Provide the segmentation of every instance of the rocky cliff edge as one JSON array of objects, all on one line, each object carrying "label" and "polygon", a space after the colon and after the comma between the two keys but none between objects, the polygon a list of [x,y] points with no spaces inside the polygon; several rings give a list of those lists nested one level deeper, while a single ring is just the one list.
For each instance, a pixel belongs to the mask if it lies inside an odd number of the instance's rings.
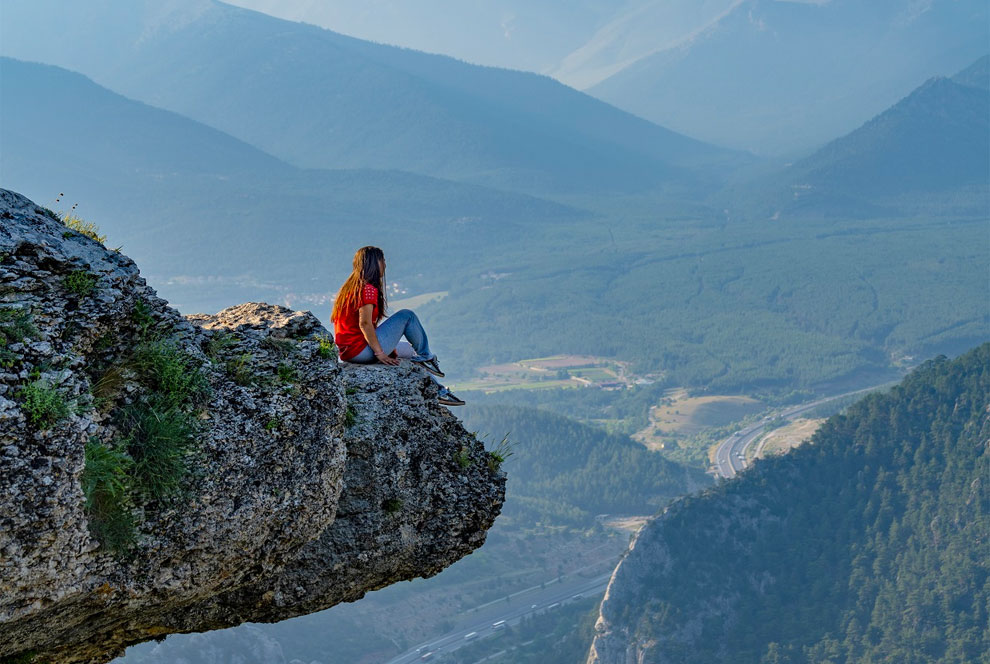
[{"label": "rocky cliff edge", "polygon": [[481,545],[504,500],[505,477],[496,459],[437,401],[434,381],[419,367],[340,367],[325,331],[311,314],[263,304],[240,305],[211,316],[182,317],[148,287],[131,259],[105,248],[90,228],[68,228],[54,215],[14,192],[0,190],[0,661],[106,662],[132,644],[178,632],[197,632],[250,622],[273,622],[320,610],[401,580],[433,575]]}]

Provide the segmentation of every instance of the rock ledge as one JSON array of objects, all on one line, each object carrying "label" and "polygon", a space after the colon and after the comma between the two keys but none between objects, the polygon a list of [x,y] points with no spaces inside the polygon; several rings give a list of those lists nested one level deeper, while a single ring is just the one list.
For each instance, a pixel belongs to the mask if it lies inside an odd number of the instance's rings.
[{"label": "rock ledge", "polygon": [[[327,334],[312,314],[259,303],[240,305],[211,316],[181,317],[149,288],[130,259],[70,230],[25,197],[0,189],[0,660],[33,653],[37,662],[107,662],[131,644],[177,632],[198,632],[250,622],[273,622],[327,608],[403,579],[434,575],[482,544],[504,501],[505,478],[475,438],[436,399],[436,386],[420,367],[341,367],[321,350],[317,336]],[[86,443],[128,440],[126,409],[142,398],[142,386],[128,366],[136,346],[148,338],[165,339],[194,361],[210,386],[195,414],[200,424],[182,499],[134,506],[138,537],[130,552],[111,552],[94,537],[82,485]],[[71,407],[51,425],[32,418],[23,389],[34,382],[50,386]]]}]

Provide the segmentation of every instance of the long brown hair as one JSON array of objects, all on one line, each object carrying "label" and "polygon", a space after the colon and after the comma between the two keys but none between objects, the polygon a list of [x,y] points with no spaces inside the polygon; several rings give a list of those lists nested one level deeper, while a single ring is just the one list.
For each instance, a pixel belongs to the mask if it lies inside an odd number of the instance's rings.
[{"label": "long brown hair", "polygon": [[347,312],[359,308],[361,299],[361,293],[365,285],[370,284],[378,289],[378,319],[373,322],[377,323],[384,315],[387,303],[384,280],[384,254],[381,248],[373,246],[366,246],[361,248],[355,253],[352,272],[340,289],[335,300],[331,315],[331,321],[336,321]]}]

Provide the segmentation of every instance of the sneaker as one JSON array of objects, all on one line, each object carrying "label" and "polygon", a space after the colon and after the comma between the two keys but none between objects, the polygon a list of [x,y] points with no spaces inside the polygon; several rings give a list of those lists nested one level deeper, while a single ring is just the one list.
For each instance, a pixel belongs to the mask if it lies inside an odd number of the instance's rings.
[{"label": "sneaker", "polygon": [[457,406],[464,405],[466,402],[455,396],[448,388],[444,387],[439,391],[438,400],[440,404],[448,406]]},{"label": "sneaker", "polygon": [[423,359],[418,356],[410,359],[424,368],[430,373],[439,377],[444,377],[445,375],[440,368],[437,361],[437,357],[435,355],[429,359]]}]

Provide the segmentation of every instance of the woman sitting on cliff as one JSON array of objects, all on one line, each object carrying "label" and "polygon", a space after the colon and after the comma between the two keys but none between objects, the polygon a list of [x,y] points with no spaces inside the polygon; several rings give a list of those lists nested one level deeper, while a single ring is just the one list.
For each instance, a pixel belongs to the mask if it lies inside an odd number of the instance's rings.
[{"label": "woman sitting on cliff", "polygon": [[[342,361],[365,364],[378,362],[396,367],[402,357],[418,363],[435,376],[443,377],[435,355],[430,351],[427,336],[416,314],[408,309],[401,310],[382,321],[387,305],[385,290],[385,259],[382,249],[367,245],[358,250],[354,256],[352,272],[338,292],[333,308],[331,318],[335,328],[335,340]],[[462,405],[466,403],[440,384],[439,403],[450,406]],[[399,341],[404,335],[408,343]]]}]

